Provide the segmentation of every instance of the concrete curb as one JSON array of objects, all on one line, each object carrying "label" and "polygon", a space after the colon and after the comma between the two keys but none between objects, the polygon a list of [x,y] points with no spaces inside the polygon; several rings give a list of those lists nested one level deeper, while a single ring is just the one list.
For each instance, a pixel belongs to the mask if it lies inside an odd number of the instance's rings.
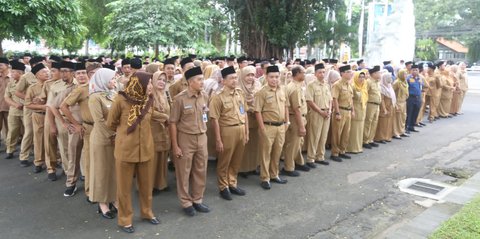
[{"label": "concrete curb", "polygon": [[406,239],[404,238],[415,239],[428,238],[443,222],[447,220],[460,210],[463,206],[474,198],[480,191],[480,172],[477,173],[445,197],[442,201],[435,204],[413,219],[405,225],[394,231],[386,235],[385,238],[392,239]]}]

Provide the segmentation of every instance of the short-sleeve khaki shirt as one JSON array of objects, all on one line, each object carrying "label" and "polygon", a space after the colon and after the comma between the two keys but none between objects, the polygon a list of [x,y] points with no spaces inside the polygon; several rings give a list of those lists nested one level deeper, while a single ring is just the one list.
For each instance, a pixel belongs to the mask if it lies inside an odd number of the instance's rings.
[{"label": "short-sleeve khaki shirt", "polygon": [[209,107],[209,117],[218,120],[219,126],[224,127],[237,125],[244,124],[246,120],[246,116],[247,108],[246,102],[242,92],[239,88],[232,91],[225,88],[219,93],[214,95],[211,100]]}]

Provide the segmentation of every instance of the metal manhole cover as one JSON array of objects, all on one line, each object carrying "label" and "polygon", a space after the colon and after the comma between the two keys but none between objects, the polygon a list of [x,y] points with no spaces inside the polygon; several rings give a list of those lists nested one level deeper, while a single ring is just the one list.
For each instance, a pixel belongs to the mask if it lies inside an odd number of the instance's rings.
[{"label": "metal manhole cover", "polygon": [[444,183],[433,181],[429,179],[413,178],[409,178],[407,179],[401,180],[398,184],[399,189],[404,192],[423,197],[439,200],[446,196],[449,193],[455,189],[455,187]]},{"label": "metal manhole cover", "polygon": [[440,186],[428,183],[421,182],[417,181],[408,187],[410,189],[411,189],[427,193],[435,195],[445,189],[445,187]]}]

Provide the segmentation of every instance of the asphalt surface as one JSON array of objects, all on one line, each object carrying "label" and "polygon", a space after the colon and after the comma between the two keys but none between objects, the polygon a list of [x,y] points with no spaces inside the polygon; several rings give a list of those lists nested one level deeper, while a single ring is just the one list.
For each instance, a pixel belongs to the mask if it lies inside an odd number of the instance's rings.
[{"label": "asphalt surface", "polygon": [[[86,203],[82,183],[78,183],[79,190],[73,198],[64,198],[65,175],[55,182],[48,181],[46,173],[34,174],[31,167],[21,169],[18,159],[5,160],[4,144],[0,148],[0,239],[21,238],[300,238],[381,238],[383,233],[425,210],[413,202],[422,198],[399,192],[395,185],[399,180],[411,177],[430,178],[446,181],[455,178],[444,178],[442,171],[447,168],[461,169],[472,174],[480,170],[480,129],[478,122],[480,115],[480,75],[471,75],[470,80],[470,92],[466,97],[462,115],[451,119],[442,119],[420,129],[421,133],[412,133],[412,137],[394,141],[373,150],[366,150],[341,163],[330,162],[330,166],[321,166],[296,178],[286,177],[290,181],[285,185],[272,184],[272,190],[266,191],[259,187],[259,177],[251,176],[247,179],[239,178],[239,185],[247,191],[247,195],[243,197],[234,196],[234,201],[225,201],[219,197],[216,183],[214,162],[209,162],[208,179],[204,202],[213,209],[209,214],[199,214],[192,218],[186,217],[181,210],[176,194],[174,177],[170,172],[169,179],[170,191],[154,196],[152,209],[161,221],[160,225],[154,226],[140,220],[136,192],[134,198],[136,232],[131,236],[119,230],[115,220],[103,219],[96,211],[96,206]],[[451,183],[462,183],[455,179]]]}]

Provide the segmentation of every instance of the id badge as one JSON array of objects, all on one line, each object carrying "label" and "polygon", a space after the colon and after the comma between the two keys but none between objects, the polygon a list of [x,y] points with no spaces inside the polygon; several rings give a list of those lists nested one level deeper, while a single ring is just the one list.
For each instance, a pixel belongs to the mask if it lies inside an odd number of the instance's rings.
[{"label": "id badge", "polygon": [[245,114],[244,106],[242,105],[240,105],[239,109],[241,114],[243,114],[241,115]]},{"label": "id badge", "polygon": [[208,122],[208,117],[206,112],[203,112],[202,116],[203,120],[204,123]]}]

